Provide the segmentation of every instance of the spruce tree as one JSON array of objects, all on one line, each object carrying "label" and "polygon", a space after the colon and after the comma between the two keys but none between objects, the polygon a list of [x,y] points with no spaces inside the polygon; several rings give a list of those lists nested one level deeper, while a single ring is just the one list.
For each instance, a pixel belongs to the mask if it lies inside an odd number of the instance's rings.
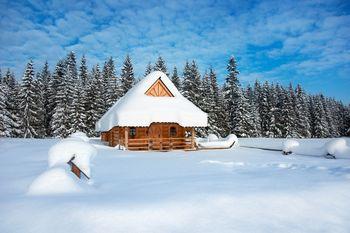
[{"label": "spruce tree", "polygon": [[229,60],[227,67],[228,74],[226,78],[225,83],[224,97],[226,104],[226,111],[228,112],[229,120],[230,133],[235,134],[240,137],[245,137],[249,136],[248,133],[250,125],[249,119],[248,106],[248,102],[243,93],[239,83],[238,76],[239,72],[237,66],[235,58],[232,56]]},{"label": "spruce tree", "polygon": [[313,132],[313,137],[318,138],[322,138],[331,136],[330,135],[330,133],[328,129],[328,125],[322,99],[323,98],[319,95],[312,98],[312,104],[311,102],[312,110],[312,116],[313,120],[312,124]]},{"label": "spruce tree", "polygon": [[50,108],[50,91],[51,74],[49,70],[49,66],[47,61],[46,61],[42,70],[39,74],[38,72],[37,83],[38,92],[39,96],[38,97],[40,101],[39,106],[40,104],[40,108],[43,108],[42,111],[43,122],[42,123],[44,127],[45,132],[42,136],[44,137],[50,135],[50,123],[51,119]]},{"label": "spruce tree", "polygon": [[87,62],[84,54],[81,59],[80,65],[79,68],[79,77],[81,84],[81,85],[84,89],[88,83],[89,79],[88,74]]},{"label": "spruce tree", "polygon": [[6,108],[6,105],[8,89],[6,85],[2,83],[0,83],[0,137],[10,137],[10,126],[8,116],[9,114]]},{"label": "spruce tree", "polygon": [[146,68],[144,76],[146,76],[151,73],[153,69],[151,63],[149,62]]},{"label": "spruce tree", "polygon": [[130,58],[129,55],[127,55],[122,67],[121,74],[121,87],[122,95],[125,95],[128,90],[132,88],[135,83],[134,73],[133,70],[133,66]]},{"label": "spruce tree", "polygon": [[154,71],[160,71],[164,73],[168,76],[169,76],[168,71],[167,73],[167,69],[164,59],[160,56],[159,56],[153,68]]},{"label": "spruce tree", "polygon": [[21,121],[20,98],[20,87],[18,83],[15,78],[14,74],[8,69],[4,77],[3,76],[3,80],[2,84],[3,84],[6,91],[6,103],[5,101],[6,107],[7,118],[8,120],[10,137],[22,137]]},{"label": "spruce tree", "polygon": [[91,81],[88,88],[87,93],[87,104],[88,108],[86,110],[87,115],[86,118],[86,124],[88,131],[88,135],[93,136],[97,136],[96,132],[95,131],[95,125],[96,123],[100,118],[105,113],[103,108],[104,104],[102,89],[102,79],[100,69],[98,65],[97,65],[92,69],[91,76]]},{"label": "spruce tree", "polygon": [[311,133],[310,124],[306,98],[305,94],[303,90],[299,84],[298,83],[296,90],[296,104],[295,108],[296,118],[295,124],[296,122],[296,130],[297,132],[299,137],[304,138],[309,138],[311,137]]},{"label": "spruce tree", "polygon": [[176,86],[179,91],[181,90],[181,81],[179,76],[178,75],[177,69],[175,65],[173,71],[171,78],[171,80],[175,86]]},{"label": "spruce tree", "polygon": [[23,137],[26,138],[38,137],[36,130],[35,132],[35,127],[37,123],[38,119],[38,115],[37,114],[38,110],[35,101],[36,101],[35,96],[34,72],[33,64],[32,60],[30,60],[27,65],[23,76],[21,88],[21,98],[20,107],[22,114],[22,120],[21,124],[23,131]]}]

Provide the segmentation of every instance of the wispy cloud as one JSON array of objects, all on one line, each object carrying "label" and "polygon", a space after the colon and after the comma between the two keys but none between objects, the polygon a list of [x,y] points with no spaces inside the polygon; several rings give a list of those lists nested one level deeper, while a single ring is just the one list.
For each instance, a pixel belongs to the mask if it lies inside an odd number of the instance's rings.
[{"label": "wispy cloud", "polygon": [[[196,59],[202,71],[212,66],[218,71],[220,81],[224,78],[227,59],[233,53],[238,59],[243,82],[251,82],[255,79],[301,82],[313,92],[321,91],[350,101],[350,97],[346,97],[347,92],[326,92],[330,90],[341,89],[346,85],[350,86],[348,75],[350,60],[349,52],[350,48],[350,18],[349,5],[341,1],[224,1],[116,1],[109,0],[99,1],[50,1],[32,0],[25,3],[13,1],[1,1],[0,8],[5,10],[0,12],[0,67],[11,67],[20,75],[27,60],[32,57],[39,67],[47,59],[52,67],[56,61],[70,50],[74,50],[79,55],[86,54],[91,64],[104,61],[109,56],[115,57],[119,67],[127,52],[132,57],[137,75],[142,75],[147,62],[155,60],[158,55],[164,56],[170,69],[175,65],[182,68],[186,60]],[[323,85],[333,85],[333,88],[328,88]],[[336,85],[342,81],[341,87]]]}]

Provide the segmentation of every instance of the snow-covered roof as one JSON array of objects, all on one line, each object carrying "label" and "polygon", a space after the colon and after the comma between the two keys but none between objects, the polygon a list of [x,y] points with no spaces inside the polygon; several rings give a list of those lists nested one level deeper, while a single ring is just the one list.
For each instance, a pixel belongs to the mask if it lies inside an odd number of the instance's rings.
[{"label": "snow-covered roof", "polygon": [[[145,127],[149,126],[152,122],[164,123],[169,122],[178,124],[184,127],[207,127],[208,115],[184,97],[182,95],[168,77],[163,72],[157,71],[151,73],[141,80],[111,107],[96,124],[96,131],[107,131],[116,126],[122,126]],[[159,78],[174,97],[163,96],[159,97],[149,96],[145,94],[154,83],[158,81]]]}]

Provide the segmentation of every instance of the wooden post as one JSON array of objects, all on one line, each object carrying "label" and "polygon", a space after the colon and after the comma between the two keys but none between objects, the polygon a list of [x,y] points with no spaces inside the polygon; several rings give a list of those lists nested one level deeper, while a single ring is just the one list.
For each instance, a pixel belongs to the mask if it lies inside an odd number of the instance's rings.
[{"label": "wooden post", "polygon": [[194,149],[195,143],[194,144],[195,132],[194,127],[192,127],[191,130],[191,149]]},{"label": "wooden post", "polygon": [[127,150],[128,148],[128,138],[129,132],[128,134],[128,129],[129,128],[125,127],[125,145],[124,145]]}]

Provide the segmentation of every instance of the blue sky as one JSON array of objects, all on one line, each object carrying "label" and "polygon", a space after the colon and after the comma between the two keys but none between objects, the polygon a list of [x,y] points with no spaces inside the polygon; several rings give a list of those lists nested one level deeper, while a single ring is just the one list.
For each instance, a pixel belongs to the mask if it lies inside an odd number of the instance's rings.
[{"label": "blue sky", "polygon": [[290,82],[301,83],[306,90],[312,93],[322,93],[350,104],[350,1],[323,1],[319,0],[303,1],[170,1],[116,1],[112,0],[90,1],[6,1],[0,0],[0,66],[3,71],[8,67],[14,70],[17,76],[21,76],[28,58],[33,58],[36,68],[40,68],[47,59],[52,69],[59,58],[63,58],[68,51],[75,51],[78,57],[85,53],[90,65],[103,62],[109,55],[115,58],[118,71],[127,53],[131,55],[136,75],[141,77],[148,62],[153,62],[161,54],[165,59],[170,70],[175,64],[181,71],[186,60],[196,59],[202,73],[211,66],[217,71],[220,81],[223,81],[226,73],[225,69],[229,55],[237,57],[242,84],[253,83],[256,79],[282,83],[286,85]]}]

